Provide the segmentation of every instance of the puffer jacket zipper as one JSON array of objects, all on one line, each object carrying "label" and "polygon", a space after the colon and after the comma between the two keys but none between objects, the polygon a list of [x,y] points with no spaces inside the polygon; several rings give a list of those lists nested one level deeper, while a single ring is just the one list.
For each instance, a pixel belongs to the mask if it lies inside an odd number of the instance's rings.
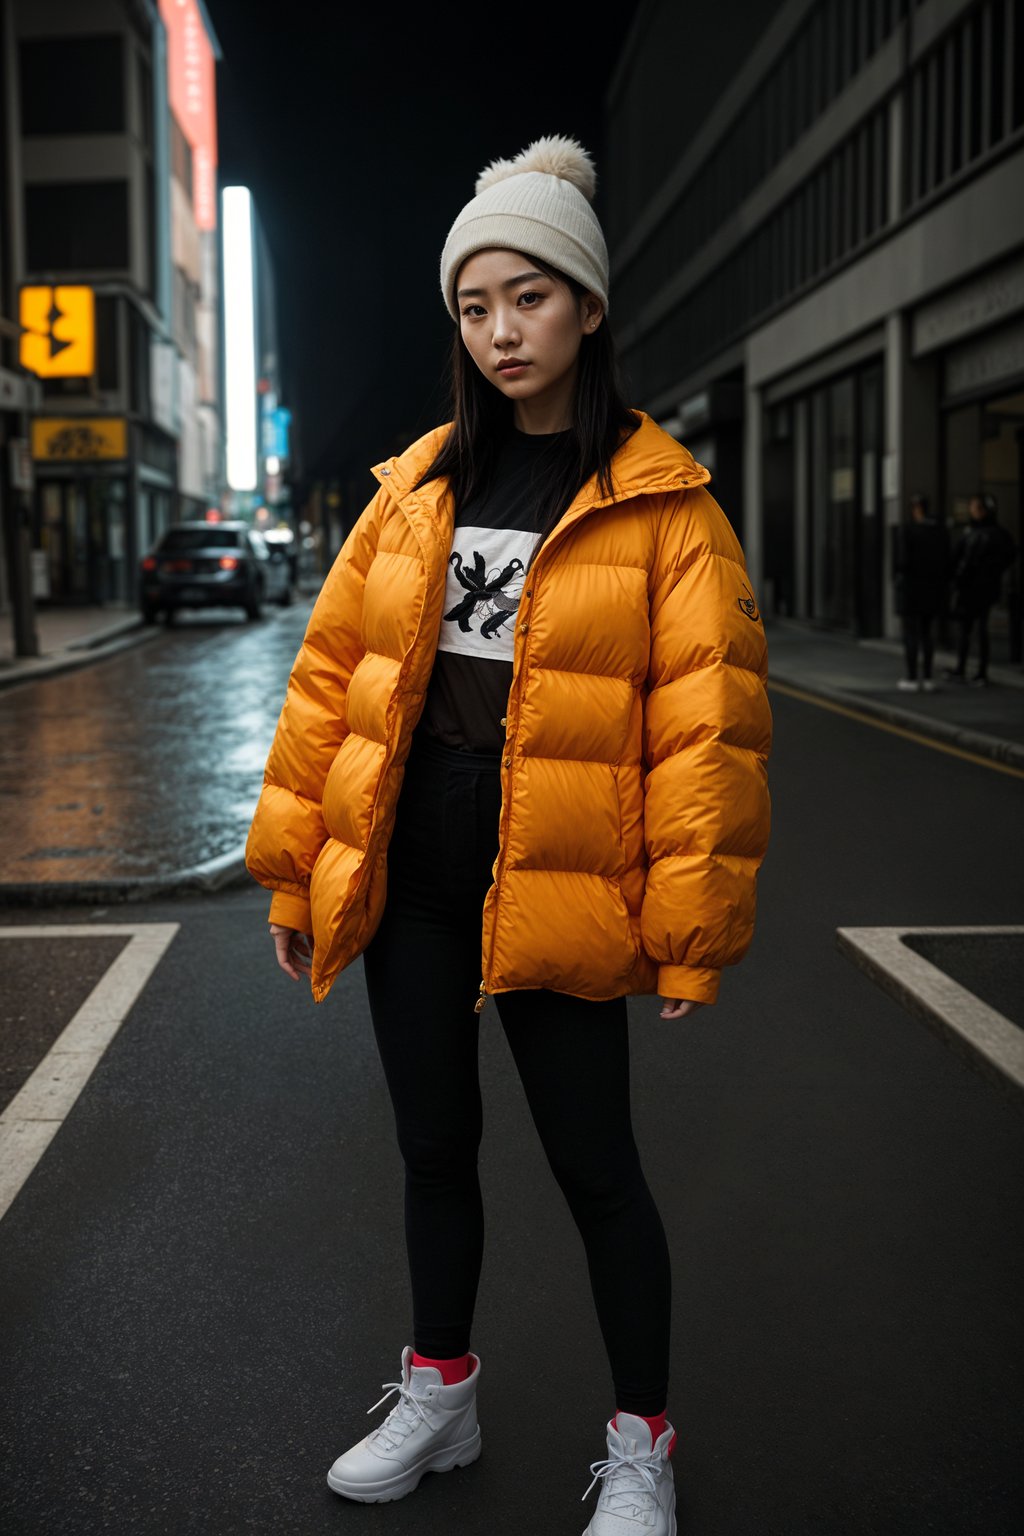
[{"label": "puffer jacket zipper", "polygon": [[[487,965],[487,974],[481,979],[479,994],[474,1003],[474,1012],[478,1015],[483,1011],[488,997],[487,980],[493,969],[500,905],[500,885],[507,846],[507,832],[511,814],[511,790],[515,750],[513,745],[509,752],[509,796],[505,798],[505,836],[500,839],[499,863],[494,882],[496,893],[490,952]],[[543,557],[549,554],[550,548],[570,530],[556,525],[538,552],[529,574],[530,586],[524,588],[524,595],[533,600],[537,585],[537,572]],[[525,653],[522,666],[515,673],[514,688],[517,696],[516,721],[519,717],[518,696],[527,667]],[[574,527],[600,508],[591,506],[583,511],[579,517],[574,518],[570,526]],[[517,611],[517,631],[522,632],[520,625],[521,599]],[[530,620],[524,620],[523,626],[528,637]]]}]

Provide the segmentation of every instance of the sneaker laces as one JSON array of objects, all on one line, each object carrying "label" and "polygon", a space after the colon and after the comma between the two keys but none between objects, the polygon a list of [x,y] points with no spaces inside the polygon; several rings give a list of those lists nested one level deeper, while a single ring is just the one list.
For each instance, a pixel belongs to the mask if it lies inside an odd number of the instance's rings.
[{"label": "sneaker laces", "polygon": [[378,1442],[385,1449],[392,1450],[401,1445],[417,1424],[417,1418],[432,1428],[430,1419],[418,1397],[403,1382],[381,1383],[388,1389],[382,1398],[366,1412],[371,1414],[396,1390],[401,1398],[392,1408],[383,1422],[367,1437],[369,1443]]},{"label": "sneaker laces", "polygon": [[632,1455],[615,1452],[607,1459],[589,1464],[594,1477],[580,1502],[584,1502],[600,1478],[608,1479],[598,1499],[605,1499],[605,1507],[610,1511],[642,1515],[651,1511],[656,1504],[655,1477],[664,1470],[665,1461],[664,1454],[657,1455],[652,1448],[650,1452],[638,1452]]}]

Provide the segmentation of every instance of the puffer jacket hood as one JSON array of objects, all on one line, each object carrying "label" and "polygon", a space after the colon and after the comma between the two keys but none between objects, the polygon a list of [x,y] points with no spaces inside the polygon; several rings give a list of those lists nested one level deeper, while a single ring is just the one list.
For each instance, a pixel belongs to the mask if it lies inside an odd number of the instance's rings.
[{"label": "puffer jacket hood", "polygon": [[[592,476],[543,542],[519,600],[493,879],[482,910],[480,995],[541,986],[599,1000],[638,992],[715,1003],[723,967],[740,961],[753,938],[757,871],[766,853],[771,818],[766,766],[772,739],[764,630],[738,538],[708,489],[709,472],[644,412],[635,411],[639,426],[613,456],[613,492],[602,496]],[[246,865],[255,879],[274,891],[269,920],[313,934],[312,995],[318,1003],[375,933],[386,899],[387,850],[413,730],[420,716],[438,642],[454,519],[446,478],[415,488],[451,426],[448,422],[372,469],[380,487],[346,540],[317,597],[287,688],[247,844]]]}]

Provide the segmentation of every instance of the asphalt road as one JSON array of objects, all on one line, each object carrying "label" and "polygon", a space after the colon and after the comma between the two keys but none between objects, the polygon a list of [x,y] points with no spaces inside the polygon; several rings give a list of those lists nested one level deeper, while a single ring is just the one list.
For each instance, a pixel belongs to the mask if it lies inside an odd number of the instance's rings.
[{"label": "asphalt road", "polygon": [[[403,1237],[401,1166],[357,960],[321,1007],[274,968],[259,888],[175,901],[1,915],[4,924],[81,924],[75,938],[0,938],[8,1092],[115,951],[86,959],[90,924],[177,922],[178,933],[0,1226],[2,1392],[0,1525],[5,1533],[431,1533],[579,1536],[597,1497],[581,1504],[614,1405],[580,1242],[544,1161],[493,1006],[480,1017],[486,1128],[481,1160],[488,1237],[473,1346],[483,1359],[478,1402],[485,1450],[474,1466],[426,1480],[402,1502],[361,1507],[328,1491],[327,1466],[388,1410],[368,1416],[411,1338]],[[1024,1121],[1014,1105],[866,979],[835,948],[837,925],[1020,923],[1021,779],[777,694],[773,842],[761,874],[758,931],[745,962],[725,976],[719,1003],[682,1022],[660,1022],[655,997],[632,1002],[632,1096],[637,1137],[673,1252],[674,1319],[669,1415],[679,1432],[674,1467],[685,1536],[856,1536],[1017,1532],[1021,1523],[1022,1211],[1019,1190]],[[229,677],[237,654],[220,638]]]}]

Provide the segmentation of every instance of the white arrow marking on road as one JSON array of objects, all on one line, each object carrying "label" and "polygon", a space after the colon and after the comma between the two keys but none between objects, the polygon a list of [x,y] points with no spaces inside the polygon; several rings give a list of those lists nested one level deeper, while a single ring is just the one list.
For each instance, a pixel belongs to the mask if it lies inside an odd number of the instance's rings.
[{"label": "white arrow marking on road", "polygon": [[110,937],[129,936],[130,941],[117,956],[0,1117],[0,1220],[5,1214],[63,1122],[179,928],[179,923],[14,926],[0,927],[0,939]]},{"label": "white arrow marking on road", "polygon": [[968,1060],[1004,1088],[1008,1085],[1017,1097],[1024,1089],[1024,1035],[1017,1025],[903,941],[917,935],[935,935],[948,938],[999,935],[1024,937],[1024,925],[963,925],[929,926],[839,927],[835,930],[837,947],[874,981]]}]

